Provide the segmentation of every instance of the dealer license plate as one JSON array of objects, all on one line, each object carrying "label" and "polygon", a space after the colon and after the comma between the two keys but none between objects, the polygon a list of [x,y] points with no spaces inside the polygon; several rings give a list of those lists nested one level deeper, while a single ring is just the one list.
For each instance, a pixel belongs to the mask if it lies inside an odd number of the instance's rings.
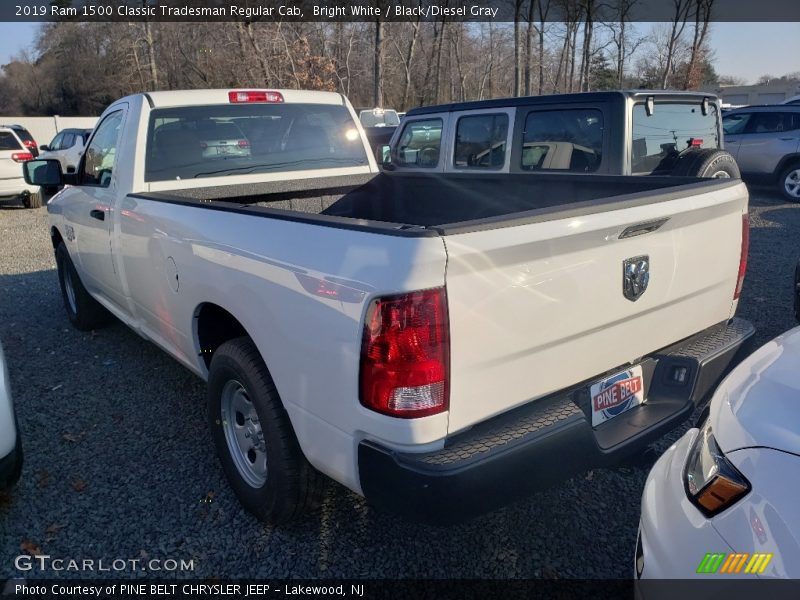
[{"label": "dealer license plate", "polygon": [[610,376],[591,385],[590,392],[592,419],[592,426],[594,427],[627,411],[645,402],[644,393],[644,384],[643,373],[641,365],[636,365],[626,370]]}]

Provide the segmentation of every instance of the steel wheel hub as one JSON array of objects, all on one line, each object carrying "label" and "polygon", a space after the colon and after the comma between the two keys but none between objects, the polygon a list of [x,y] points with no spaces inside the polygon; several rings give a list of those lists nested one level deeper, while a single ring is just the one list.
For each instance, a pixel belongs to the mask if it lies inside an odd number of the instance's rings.
[{"label": "steel wheel hub", "polygon": [[268,472],[266,443],[256,410],[245,388],[239,381],[229,380],[223,387],[221,399],[221,410],[222,424],[229,453],[239,473],[248,484],[255,488],[263,486],[266,481]]}]

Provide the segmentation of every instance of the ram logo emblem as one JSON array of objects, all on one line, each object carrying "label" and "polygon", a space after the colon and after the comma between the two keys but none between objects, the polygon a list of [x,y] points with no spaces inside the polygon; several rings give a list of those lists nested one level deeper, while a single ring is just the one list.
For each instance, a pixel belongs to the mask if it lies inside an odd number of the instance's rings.
[{"label": "ram logo emblem", "polygon": [[635,301],[639,299],[647,289],[650,277],[650,269],[649,256],[644,255],[623,260],[623,294],[629,301]]}]

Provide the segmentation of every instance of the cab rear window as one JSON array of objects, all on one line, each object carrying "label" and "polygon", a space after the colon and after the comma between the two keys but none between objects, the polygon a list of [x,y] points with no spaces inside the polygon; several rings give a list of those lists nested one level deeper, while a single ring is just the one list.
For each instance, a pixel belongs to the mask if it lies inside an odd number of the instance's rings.
[{"label": "cab rear window", "polygon": [[7,131],[0,131],[0,150],[17,150],[21,149],[20,144],[12,133]]},{"label": "cab rear window", "polygon": [[189,106],[152,110],[150,118],[146,152],[145,181],[159,181],[270,172],[352,167],[368,165],[368,160],[362,139],[349,111],[344,106],[316,104],[235,104],[231,105]]}]

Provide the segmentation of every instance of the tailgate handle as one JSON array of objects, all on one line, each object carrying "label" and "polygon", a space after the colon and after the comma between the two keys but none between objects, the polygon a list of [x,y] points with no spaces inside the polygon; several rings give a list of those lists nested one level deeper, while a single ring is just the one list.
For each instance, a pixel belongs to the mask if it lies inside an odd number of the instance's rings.
[{"label": "tailgate handle", "polygon": [[94,209],[90,211],[90,216],[93,218],[103,221],[105,217],[105,212],[102,210]]},{"label": "tailgate handle", "polygon": [[661,219],[633,225],[628,227],[619,235],[619,239],[629,238],[649,233],[655,231],[665,224],[669,219],[668,217]]}]

